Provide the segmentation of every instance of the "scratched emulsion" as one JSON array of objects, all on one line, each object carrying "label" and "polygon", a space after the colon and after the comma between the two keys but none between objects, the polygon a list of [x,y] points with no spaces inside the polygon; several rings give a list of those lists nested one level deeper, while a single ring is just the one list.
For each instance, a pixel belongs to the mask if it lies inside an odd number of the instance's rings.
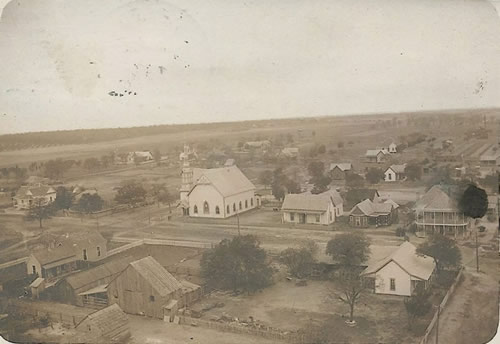
[{"label": "scratched emulsion", "polygon": [[[500,28],[498,15],[489,1],[413,0],[259,1],[143,0],[77,0],[67,1],[45,0],[13,0],[4,8],[0,23],[0,114],[0,133],[36,130],[142,125],[147,124],[199,122],[281,117],[486,107],[499,107],[498,90],[500,86]],[[43,123],[35,119],[44,117]]]}]

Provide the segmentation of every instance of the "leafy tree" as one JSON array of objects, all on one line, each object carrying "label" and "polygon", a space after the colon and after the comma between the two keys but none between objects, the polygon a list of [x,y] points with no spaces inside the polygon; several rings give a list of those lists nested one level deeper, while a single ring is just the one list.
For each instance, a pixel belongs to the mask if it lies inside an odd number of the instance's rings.
[{"label": "leafy tree", "polygon": [[82,212],[88,214],[101,210],[103,208],[104,202],[102,198],[97,194],[83,194],[80,198],[77,204],[77,209]]},{"label": "leafy tree", "polygon": [[353,172],[346,174],[346,185],[351,188],[358,188],[363,187],[365,183],[365,179],[360,175]]},{"label": "leafy tree", "polygon": [[285,185],[285,187],[288,193],[297,194],[295,193],[300,193],[301,191],[300,185],[294,180],[287,178]]},{"label": "leafy tree", "polygon": [[129,181],[119,188],[118,192],[115,196],[115,201],[120,204],[136,205],[137,204],[145,201],[147,193],[143,185],[135,181]]},{"label": "leafy tree", "polygon": [[37,198],[33,200],[26,216],[26,220],[31,221],[35,220],[39,221],[39,227],[42,228],[43,226],[42,220],[51,218],[55,211],[53,204],[47,202],[41,198]]},{"label": "leafy tree", "polygon": [[264,170],[266,171],[262,171],[259,175],[259,183],[267,187],[271,185],[273,180],[273,172],[269,170]]},{"label": "leafy tree", "polygon": [[63,186],[59,186],[56,190],[56,198],[54,202],[54,207],[57,209],[69,209],[72,205],[73,200],[74,196],[72,192],[67,189]]},{"label": "leafy tree", "polygon": [[171,212],[171,204],[175,199],[175,197],[170,193],[169,193],[168,189],[165,188],[158,196],[158,201],[162,203],[166,203],[167,204],[169,208],[169,212]]},{"label": "leafy tree", "polygon": [[334,261],[345,267],[351,267],[358,266],[362,263],[368,260],[370,253],[370,239],[363,234],[359,233],[345,233],[337,235],[327,243],[326,254],[331,256]]},{"label": "leafy tree", "polygon": [[408,180],[413,181],[420,180],[422,175],[422,167],[416,164],[408,164],[405,169],[406,177],[407,175]]},{"label": "leafy tree", "polygon": [[166,186],[164,183],[154,183],[156,184],[152,184],[150,190],[150,194],[155,200],[157,203],[159,209],[160,206],[160,200],[162,193],[166,192],[167,191]]},{"label": "leafy tree", "polygon": [[160,165],[162,156],[160,151],[158,150],[160,149],[155,149],[152,154],[153,156],[153,158],[157,165]]},{"label": "leafy tree", "polygon": [[314,185],[313,190],[312,188],[311,193],[315,194],[319,194],[324,192],[328,190],[331,182],[331,178],[328,176],[320,176],[322,177],[315,178],[313,179]]},{"label": "leafy tree", "polygon": [[488,200],[487,195],[485,190],[478,187],[474,185],[469,185],[460,197],[458,205],[461,211],[463,211],[465,215],[475,219],[482,218],[486,214],[488,207]]},{"label": "leafy tree", "polygon": [[311,240],[307,240],[298,248],[288,248],[281,252],[279,257],[280,261],[288,267],[290,274],[298,278],[302,278],[311,274],[315,260],[315,256],[317,252],[318,248],[317,244]]},{"label": "leafy tree", "polygon": [[285,196],[286,189],[280,184],[278,183],[273,183],[272,188],[272,193],[274,197],[278,200],[282,200]]},{"label": "leafy tree", "polygon": [[71,167],[71,164],[70,164],[59,158],[54,160],[50,160],[44,163],[44,172],[46,177],[53,179],[58,179],[63,177],[65,172]]},{"label": "leafy tree", "polygon": [[429,299],[430,293],[422,287],[418,287],[415,291],[414,295],[409,297],[405,297],[404,302],[405,307],[408,317],[408,326],[409,330],[412,330],[412,326],[415,322],[416,318],[425,316],[429,312],[432,307],[432,304]]},{"label": "leafy tree", "polygon": [[382,169],[376,168],[370,168],[366,174],[366,180],[372,184],[375,184],[379,182],[384,179],[384,172]]},{"label": "leafy tree", "polygon": [[455,268],[460,266],[462,257],[460,250],[456,244],[455,241],[441,234],[434,234],[426,241],[419,245],[416,252],[421,255],[426,255],[432,257],[436,264],[437,273],[439,274],[444,267],[451,267]]},{"label": "leafy tree", "polygon": [[323,162],[321,161],[313,161],[309,163],[308,167],[308,171],[312,178],[316,178],[321,177],[324,175],[325,167]]},{"label": "leafy tree", "polygon": [[344,142],[340,141],[337,143],[337,147],[340,149],[342,149],[344,146]]},{"label": "leafy tree", "polygon": [[83,168],[84,168],[90,171],[94,171],[99,169],[101,165],[100,160],[94,157],[92,157],[84,160],[83,164]]},{"label": "leafy tree", "polygon": [[[102,155],[100,159],[100,165],[105,168],[106,168],[113,164],[114,162],[114,156],[112,155]],[[93,169],[92,167],[91,169]]]},{"label": "leafy tree", "polygon": [[240,289],[248,293],[254,292],[269,286],[272,282],[272,271],[267,261],[267,255],[264,249],[260,248],[260,243],[256,237],[252,235],[245,235],[223,240],[217,245],[203,254],[201,261],[201,273],[206,282],[209,287],[213,288],[236,291]]}]

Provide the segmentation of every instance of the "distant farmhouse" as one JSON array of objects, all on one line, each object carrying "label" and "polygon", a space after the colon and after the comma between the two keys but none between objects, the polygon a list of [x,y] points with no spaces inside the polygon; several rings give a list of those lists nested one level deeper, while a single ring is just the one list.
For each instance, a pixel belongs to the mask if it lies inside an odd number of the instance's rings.
[{"label": "distant farmhouse", "polygon": [[331,163],[330,166],[329,170],[330,176],[333,180],[343,180],[346,178],[346,174],[351,172],[352,170],[352,164],[350,163]]},{"label": "distant farmhouse", "polygon": [[377,203],[379,202],[373,202],[369,199],[366,199],[361,202],[355,205],[349,214],[349,224],[354,227],[385,226],[391,225],[393,222],[394,214],[393,213],[394,209],[393,205],[389,202]]},{"label": "distant farmhouse", "polygon": [[193,217],[226,218],[252,209],[260,205],[260,200],[256,193],[256,189],[253,183],[234,165],[227,167],[209,169],[191,168],[186,161],[182,170],[182,183],[180,191],[181,207],[183,210],[183,214]]},{"label": "distant farmhouse", "polygon": [[388,141],[383,145],[375,148],[388,152],[389,153],[397,153],[397,144],[393,141]]},{"label": "distant farmhouse", "polygon": [[469,219],[458,208],[457,202],[455,198],[451,196],[453,190],[441,186],[435,185],[424,195],[416,202],[415,207],[417,231],[420,231],[445,234],[454,234],[455,236],[460,233],[464,234],[470,226]]},{"label": "distant farmhouse", "polygon": [[373,150],[367,150],[365,156],[367,162],[372,163],[382,163],[387,161],[390,153],[387,150],[383,149],[377,149]]},{"label": "distant farmhouse", "polygon": [[339,193],[334,190],[330,190],[320,194],[303,193],[301,194],[288,194],[286,195],[282,205],[282,221],[286,223],[319,224],[327,225],[335,222],[339,216],[343,216],[343,201]]},{"label": "distant farmhouse", "polygon": [[195,150],[191,148],[187,145],[184,145],[183,151],[179,154],[179,159],[181,162],[188,161],[193,161],[198,159],[198,156]]},{"label": "distant farmhouse", "polygon": [[263,140],[259,141],[249,141],[245,142],[243,147],[247,150],[254,149],[265,149],[269,148],[271,144],[269,140]]},{"label": "distant farmhouse", "polygon": [[235,165],[235,159],[230,158],[229,160],[228,158],[224,164],[224,167],[229,167]]},{"label": "distant farmhouse", "polygon": [[436,266],[433,258],[428,256],[421,256],[416,253],[416,247],[409,242],[404,242],[398,249],[388,256],[381,260],[369,265],[361,274],[366,280],[371,280],[371,284],[376,294],[387,294],[405,296],[411,296],[420,287],[425,289],[429,288],[436,271]]},{"label": "distant farmhouse", "polygon": [[13,198],[13,206],[17,209],[21,210],[25,210],[29,209],[32,205],[37,204],[40,200],[42,205],[46,205],[52,203],[56,198],[56,191],[53,187],[45,185],[39,184],[36,186],[21,186]]},{"label": "distant farmhouse", "polygon": [[185,307],[201,298],[201,287],[188,282],[179,281],[164,268],[153,258],[149,256],[130,263],[127,268],[123,271],[110,282],[107,288],[108,299],[110,304],[118,304],[123,311],[130,314],[144,315],[150,317],[162,319],[175,315],[178,309]]},{"label": "distant farmhouse", "polygon": [[500,149],[498,149],[498,146],[495,146],[489,149],[480,156],[480,166],[483,167],[495,167],[500,166]]},{"label": "distant farmhouse", "polygon": [[385,170],[384,175],[384,180],[387,182],[401,181],[405,179],[406,179],[406,174],[405,172],[407,164],[398,164],[396,165],[392,165]]},{"label": "distant farmhouse", "polygon": [[149,151],[137,151],[133,152],[129,152],[127,156],[127,163],[130,164],[141,162],[151,161],[154,160],[153,154]]}]

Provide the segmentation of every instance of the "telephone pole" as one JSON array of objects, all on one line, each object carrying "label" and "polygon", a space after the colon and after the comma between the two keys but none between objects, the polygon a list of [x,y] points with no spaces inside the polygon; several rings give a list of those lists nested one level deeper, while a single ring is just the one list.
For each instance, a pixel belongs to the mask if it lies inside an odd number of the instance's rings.
[{"label": "telephone pole", "polygon": [[476,251],[476,271],[479,272],[479,260],[478,243],[478,230],[476,226],[475,235]]}]

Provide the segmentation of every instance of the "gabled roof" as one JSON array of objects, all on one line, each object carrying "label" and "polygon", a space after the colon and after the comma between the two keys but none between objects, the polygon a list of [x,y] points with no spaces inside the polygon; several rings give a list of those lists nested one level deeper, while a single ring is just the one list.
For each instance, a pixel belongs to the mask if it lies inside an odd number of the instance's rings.
[{"label": "gabled roof", "polygon": [[152,153],[149,151],[136,151],[134,152],[129,152],[129,155],[132,156],[134,155],[140,157],[145,157],[147,158],[152,156]]},{"label": "gabled roof", "polygon": [[[128,328],[128,319],[127,315],[123,312],[117,303],[100,310],[90,314],[81,321],[75,328],[85,331],[89,331],[85,328],[81,328],[80,325],[83,323],[90,324],[91,326],[99,329],[101,333],[105,335],[109,333],[115,333],[118,329],[123,328],[125,323]],[[115,335],[121,335],[120,331]],[[112,338],[106,338],[106,340],[112,340]]]},{"label": "gabled roof", "polygon": [[166,296],[182,288],[182,284],[153,258],[149,256],[130,263],[129,267],[133,269],[146,280],[157,293],[162,296]]},{"label": "gabled roof", "polygon": [[443,210],[454,211],[458,210],[457,206],[457,202],[446,193],[439,185],[435,185],[415,203],[415,208],[421,210]]},{"label": "gabled roof", "polygon": [[318,195],[322,196],[326,196],[329,197],[334,206],[337,207],[343,204],[343,200],[341,196],[338,191],[334,190],[335,189],[330,189]]},{"label": "gabled roof", "polygon": [[352,168],[352,164],[350,163],[331,163],[330,166],[330,170],[331,172],[334,168],[338,167],[342,172],[346,171],[350,171]]},{"label": "gabled roof", "polygon": [[346,200],[352,202],[351,205],[354,203],[355,204],[361,201],[366,199],[370,199],[372,202],[376,197],[380,197],[380,195],[376,189],[368,189],[362,188],[364,189],[352,189],[348,190],[346,196]]},{"label": "gabled roof", "polygon": [[108,241],[96,230],[88,230],[86,231],[82,231],[74,232],[59,236],[56,240],[64,245],[72,246],[74,247],[78,246],[92,247],[104,244]]},{"label": "gabled roof", "polygon": [[221,195],[225,197],[248,191],[255,190],[255,186],[253,184],[241,171],[236,165],[227,167],[210,169],[193,169],[193,179],[195,182],[190,192],[195,188],[197,184],[205,181],[212,184],[221,194]]},{"label": "gabled roof", "polygon": [[429,256],[421,256],[417,255],[415,246],[409,242],[406,241],[395,250],[392,254],[368,266],[362,273],[362,275],[366,275],[376,273],[389,263],[393,261],[411,276],[424,280],[428,280],[435,268],[435,263],[433,258]]},{"label": "gabled roof", "polygon": [[396,173],[405,173],[406,165],[407,164],[395,164],[388,167],[388,169],[386,171],[390,169]]},{"label": "gabled roof", "polygon": [[298,210],[305,211],[326,212],[331,201],[329,197],[325,197],[325,195],[321,195],[309,194],[304,193],[304,194],[286,194],[282,206],[282,210],[289,211]]},{"label": "gabled roof", "polygon": [[121,272],[126,269],[129,263],[133,261],[133,257],[126,256],[120,259],[112,260],[106,263],[90,269],[80,272],[71,275],[65,278],[66,282],[75,290],[84,287],[102,279],[113,276]]},{"label": "gabled roof", "polygon": [[388,214],[393,210],[392,204],[386,203],[375,203],[371,201],[369,200],[371,199],[365,199],[365,200],[359,203],[354,206],[350,213],[352,213],[357,209],[359,209],[364,215],[369,216],[374,216]]},{"label": "gabled roof", "polygon": [[382,203],[391,204],[393,208],[394,209],[395,209],[399,208],[399,204],[392,200],[392,199],[388,199],[386,200]]},{"label": "gabled roof", "polygon": [[381,153],[385,155],[386,154],[390,154],[386,151],[381,149],[376,149],[374,150],[367,150],[365,156],[370,157],[375,157]]},{"label": "gabled roof", "polygon": [[225,167],[232,166],[235,164],[235,159],[229,158],[231,159],[227,159],[224,165]]},{"label": "gabled roof", "polygon": [[45,196],[49,194],[52,194],[56,192],[52,187],[43,185],[38,185],[40,186],[21,186],[18,190],[16,194],[16,197],[38,197]]},{"label": "gabled roof", "polygon": [[77,259],[75,252],[73,248],[65,245],[61,245],[63,246],[59,246],[52,248],[46,248],[35,250],[30,254],[35,257],[38,262],[43,266],[61,261],[67,261],[68,259],[76,261]]}]

